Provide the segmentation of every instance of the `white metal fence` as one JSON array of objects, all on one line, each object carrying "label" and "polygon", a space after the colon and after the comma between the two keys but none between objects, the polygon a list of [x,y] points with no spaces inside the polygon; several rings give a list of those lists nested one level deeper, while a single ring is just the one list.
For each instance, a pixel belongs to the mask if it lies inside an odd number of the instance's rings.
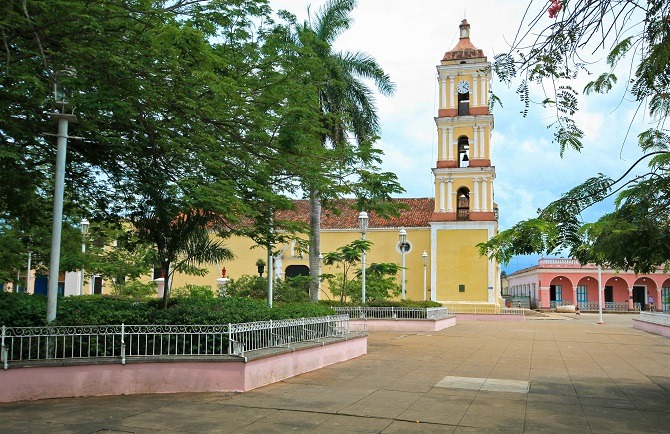
[{"label": "white metal fence", "polygon": [[333,307],[338,314],[348,315],[351,319],[423,319],[434,320],[446,318],[453,314],[445,307],[425,308],[393,307],[373,307],[359,306],[357,307]]},{"label": "white metal fence", "polygon": [[27,363],[58,359],[93,359],[113,362],[118,360],[125,364],[127,358],[139,357],[210,356],[232,355],[243,356],[244,352],[334,337],[341,337],[349,332],[348,316],[344,315],[221,325],[123,325],[36,327],[2,327],[0,357],[5,370],[12,363]]},{"label": "white metal fence", "polygon": [[[625,312],[629,311],[629,306],[628,302],[605,302],[602,309],[606,311]],[[578,303],[580,310],[585,311],[599,311],[599,302],[580,302]],[[637,303],[637,308],[639,308],[639,303]]]},{"label": "white metal fence", "polygon": [[[603,311],[618,312],[629,312],[629,306],[628,302],[605,302],[603,305]],[[581,311],[599,311],[598,302],[578,302],[578,305]],[[550,301],[550,308],[554,309],[558,306],[567,305],[571,305],[574,303],[571,301]],[[640,311],[641,307],[640,303],[634,303],[633,311]]]},{"label": "white metal fence", "polygon": [[670,314],[657,312],[656,313],[650,312],[640,312],[638,319],[645,322],[667,326],[670,326]]}]

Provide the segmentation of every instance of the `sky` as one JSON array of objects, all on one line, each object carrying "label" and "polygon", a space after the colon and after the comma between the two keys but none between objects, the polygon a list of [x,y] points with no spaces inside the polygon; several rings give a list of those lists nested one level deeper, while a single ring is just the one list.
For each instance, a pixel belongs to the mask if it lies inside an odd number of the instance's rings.
[{"label": "sky", "polygon": [[[438,101],[436,67],[444,54],[455,46],[458,40],[460,22],[465,17],[471,26],[470,40],[492,61],[494,55],[507,52],[519,28],[529,0],[420,0],[409,2],[405,0],[359,0],[352,27],[339,36],[334,48],[341,51],[363,51],[373,56],[396,84],[396,94],[391,97],[377,96],[377,105],[381,123],[381,138],[376,146],[384,152],[383,170],[394,172],[406,191],[401,197],[435,197],[432,170],[436,163],[437,139],[434,120]],[[518,81],[509,88],[494,76],[492,80],[492,90],[502,101],[504,107],[496,106],[493,111],[495,126],[492,136],[492,164],[496,167],[495,200],[499,207],[499,224],[502,231],[522,220],[535,217],[537,212],[570,188],[599,173],[603,173],[615,179],[622,175],[641,154],[636,144],[637,133],[648,126],[635,113],[637,106],[628,100],[623,83],[617,86],[607,95],[593,95],[580,99],[580,109],[575,118],[585,134],[582,151],[567,150],[561,159],[558,144],[552,143],[553,130],[547,128],[556,113],[534,105],[526,118],[520,113],[524,109],[515,92]],[[283,9],[295,14],[300,21],[306,19],[309,5],[312,15],[324,4],[325,0],[269,0],[274,10]],[[614,209],[612,200],[583,212],[584,221],[594,221],[601,215]],[[509,272],[536,264],[538,256],[514,258],[504,269]],[[585,78],[571,84],[580,91],[590,78]],[[539,101],[545,97],[535,87],[530,98]],[[591,60],[601,63],[605,55],[601,50]],[[546,25],[552,22],[546,14]]]}]

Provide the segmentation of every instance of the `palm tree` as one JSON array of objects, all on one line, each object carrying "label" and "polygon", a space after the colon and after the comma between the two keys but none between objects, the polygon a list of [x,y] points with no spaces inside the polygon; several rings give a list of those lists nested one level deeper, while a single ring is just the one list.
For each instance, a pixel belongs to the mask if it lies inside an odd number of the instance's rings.
[{"label": "palm tree", "polygon": [[[319,97],[322,133],[320,138],[322,147],[342,147],[359,145],[374,139],[380,128],[373,92],[363,80],[371,80],[382,95],[388,96],[393,94],[395,86],[389,77],[372,57],[363,52],[337,51],[333,50],[333,45],[337,37],[352,24],[351,12],[357,4],[357,0],[329,0],[319,10],[314,18],[296,25],[297,42],[305,48],[310,49],[318,60],[325,73],[321,82],[315,83]],[[310,241],[309,262],[311,282],[310,287],[310,296],[312,300],[317,300],[320,244],[320,226],[322,193],[315,184],[305,186],[309,192],[310,206]]]}]

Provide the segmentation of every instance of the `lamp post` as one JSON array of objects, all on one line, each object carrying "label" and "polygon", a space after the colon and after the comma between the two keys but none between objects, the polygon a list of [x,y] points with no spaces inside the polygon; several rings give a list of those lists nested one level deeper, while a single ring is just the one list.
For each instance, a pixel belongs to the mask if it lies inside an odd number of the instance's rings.
[{"label": "lamp post", "polygon": [[[366,253],[364,248],[362,254],[362,272],[361,276],[362,290],[362,304],[366,304]],[[361,211],[358,216],[359,226],[362,235],[361,239],[365,242],[366,230],[367,232],[368,222],[369,218],[367,212]]]},{"label": "lamp post", "polygon": [[54,88],[54,93],[56,105],[61,107],[61,112],[49,114],[51,118],[57,121],[58,125],[57,142],[57,150],[53,209],[52,232],[49,271],[49,276],[47,294],[47,323],[52,322],[56,317],[58,286],[60,252],[61,242],[64,182],[68,133],[68,126],[70,122],[74,123],[78,120],[75,115],[65,113],[66,109],[69,105],[66,99],[56,85]]},{"label": "lamp post", "polygon": [[599,319],[598,324],[604,324],[602,311],[603,299],[602,277],[602,268],[599,264],[598,269],[598,285],[599,307]]},{"label": "lamp post", "polygon": [[26,288],[25,293],[30,293],[30,278],[31,266],[32,252],[30,249],[28,252],[27,277],[26,275]]},{"label": "lamp post", "polygon": [[319,276],[318,287],[317,300],[321,299],[320,298],[320,294],[322,290],[322,276],[321,278],[322,273],[323,255],[321,252],[319,255],[319,267],[318,272]]},{"label": "lamp post", "polygon": [[[85,218],[83,218],[80,223],[81,227],[82,239],[82,254],[86,254],[86,243],[85,238],[87,234],[90,225],[89,221]],[[85,272],[83,264],[82,266],[80,280],[79,296],[84,294],[85,278]]]},{"label": "lamp post", "polygon": [[405,286],[405,256],[411,247],[409,242],[407,242],[407,234],[405,229],[401,228],[399,232],[399,239],[398,248],[401,254],[402,259],[401,268],[401,287],[402,299],[404,300],[406,295]]},{"label": "lamp post", "polygon": [[428,255],[426,251],[424,250],[422,254],[423,270],[423,300],[426,301],[427,299],[427,265]]}]

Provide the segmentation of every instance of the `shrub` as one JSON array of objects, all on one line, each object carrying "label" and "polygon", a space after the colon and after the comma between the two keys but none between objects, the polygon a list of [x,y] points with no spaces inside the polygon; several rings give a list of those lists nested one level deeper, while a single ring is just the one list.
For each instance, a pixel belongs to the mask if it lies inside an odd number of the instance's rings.
[{"label": "shrub", "polygon": [[[305,302],[309,301],[309,276],[297,276],[292,278],[288,278],[284,280],[278,279],[274,281],[273,290],[273,301],[278,302]],[[230,281],[226,287],[225,294],[219,294],[220,296],[250,298],[267,300],[267,278],[257,276],[243,275],[239,279]]]},{"label": "shrub", "polygon": [[[289,303],[281,302],[270,308],[265,300],[245,298],[188,297],[171,298],[167,309],[162,309],[162,300],[136,301],[127,297],[99,295],[88,295],[60,298],[58,303],[56,325],[103,325],[134,324],[223,324],[330,315],[334,313],[330,307],[314,303]],[[46,297],[16,293],[0,293],[0,324],[10,327],[31,326],[42,326],[46,324]]]},{"label": "shrub", "polygon": [[[373,300],[366,304],[366,306],[375,307],[418,307],[422,308],[435,307],[443,307],[440,303],[428,300],[426,301],[402,300]],[[332,307],[352,307],[359,306],[360,304],[353,302],[340,303],[339,300],[320,300],[319,303],[320,304]]]},{"label": "shrub", "polygon": [[308,317],[327,316],[336,314],[334,310],[329,306],[321,304],[309,302],[302,303],[278,303],[273,309],[273,319],[284,319]]},{"label": "shrub", "polygon": [[46,324],[46,313],[47,299],[43,296],[22,293],[0,292],[0,326],[4,325],[10,327],[42,326]]},{"label": "shrub", "polygon": [[297,276],[292,278],[287,278],[284,280],[277,280],[273,296],[274,300],[286,302],[309,302],[309,284],[311,280],[309,276]]},{"label": "shrub", "polygon": [[207,285],[198,285],[186,284],[185,286],[176,288],[171,290],[171,297],[182,298],[186,297],[195,298],[199,298],[212,299],[216,296],[211,286]]},{"label": "shrub", "polygon": [[237,297],[248,298],[263,299],[267,297],[267,279],[263,277],[246,275],[242,275],[239,279],[232,279],[227,285],[225,295],[227,297]]},{"label": "shrub", "polygon": [[112,294],[115,295],[128,297],[136,299],[145,299],[156,296],[157,292],[157,285],[155,282],[143,283],[138,280],[131,280],[133,281],[128,281],[122,284],[112,284]]}]

